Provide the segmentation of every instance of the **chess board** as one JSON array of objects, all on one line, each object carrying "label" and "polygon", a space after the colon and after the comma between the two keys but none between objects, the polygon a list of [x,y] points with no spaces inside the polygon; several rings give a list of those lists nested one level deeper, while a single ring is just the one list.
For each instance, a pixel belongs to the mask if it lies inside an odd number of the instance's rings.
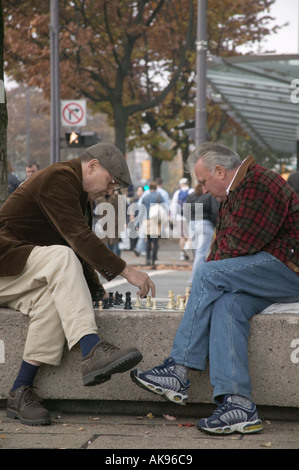
[{"label": "chess board", "polygon": [[155,299],[149,296],[144,299],[140,299],[138,295],[136,298],[131,298],[131,293],[127,292],[126,295],[126,299],[124,300],[118,297],[118,293],[116,293],[116,298],[114,293],[109,292],[109,298],[104,300],[98,300],[94,301],[93,305],[95,310],[98,311],[113,309],[122,310],[132,310],[136,311],[145,310],[174,311],[184,311],[188,300],[189,295],[188,291],[186,294],[174,296],[170,290],[168,299]]}]

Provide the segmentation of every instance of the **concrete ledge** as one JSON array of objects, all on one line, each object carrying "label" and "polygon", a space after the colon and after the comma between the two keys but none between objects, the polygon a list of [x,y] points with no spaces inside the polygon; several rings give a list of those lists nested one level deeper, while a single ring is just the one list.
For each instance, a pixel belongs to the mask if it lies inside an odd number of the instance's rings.
[{"label": "concrete ledge", "polygon": [[[269,315],[261,314],[252,318],[249,345],[249,355],[254,401],[259,405],[299,408],[299,314],[277,314]],[[119,347],[136,346],[143,354],[143,360],[138,367],[145,369],[159,364],[169,355],[176,330],[182,317],[182,312],[140,311],[109,310],[95,313],[100,336]],[[83,387],[80,368],[81,354],[77,345],[70,353],[66,348],[60,367],[42,366],[38,374],[36,382],[40,394],[44,399],[61,400],[98,400],[110,402],[114,400],[148,402],[161,402],[161,398],[142,390],[132,382],[128,373],[114,375],[111,380],[99,386],[91,387]],[[0,399],[5,399],[17,373],[21,362],[28,324],[28,318],[13,310],[0,307]],[[202,372],[191,371],[191,384],[189,398],[189,403],[212,403],[212,389],[210,385],[208,371]]]}]

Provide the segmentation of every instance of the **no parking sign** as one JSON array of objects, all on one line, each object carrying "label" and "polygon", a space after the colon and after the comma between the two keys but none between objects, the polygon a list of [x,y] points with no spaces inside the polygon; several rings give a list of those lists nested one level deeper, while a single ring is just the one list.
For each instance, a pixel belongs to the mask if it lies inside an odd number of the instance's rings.
[{"label": "no parking sign", "polygon": [[86,125],[86,100],[61,100],[61,125],[68,127],[73,126],[77,127]]}]

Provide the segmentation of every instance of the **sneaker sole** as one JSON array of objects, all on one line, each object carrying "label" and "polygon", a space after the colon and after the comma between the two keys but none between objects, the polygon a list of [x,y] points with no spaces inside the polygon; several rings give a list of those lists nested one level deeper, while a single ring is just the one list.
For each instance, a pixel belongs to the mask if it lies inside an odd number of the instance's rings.
[{"label": "sneaker sole", "polygon": [[104,368],[99,371],[94,371],[88,374],[83,377],[83,386],[89,386],[98,385],[103,383],[111,379],[111,375],[118,373],[122,373],[127,371],[134,367],[141,361],[143,357],[139,351],[135,353],[131,353],[123,357],[116,361],[111,363]]},{"label": "sneaker sole", "polygon": [[202,427],[197,422],[196,426],[198,430],[209,434],[224,435],[231,434],[237,432],[243,434],[257,433],[263,431],[263,426],[261,420],[256,420],[258,421],[251,422],[239,423],[229,426],[228,425],[223,427],[211,428]]},{"label": "sneaker sole", "polygon": [[183,395],[177,392],[161,388],[161,387],[150,384],[135,376],[134,371],[132,371],[130,375],[132,380],[140,387],[146,390],[164,397],[168,400],[174,403],[182,405],[185,405],[187,401],[188,397],[188,395]]},{"label": "sneaker sole", "polygon": [[22,424],[34,426],[41,425],[50,425],[51,423],[51,419],[49,418],[34,420],[28,420],[24,419],[16,412],[10,409],[7,409],[7,411],[6,416],[13,419],[19,419]]}]

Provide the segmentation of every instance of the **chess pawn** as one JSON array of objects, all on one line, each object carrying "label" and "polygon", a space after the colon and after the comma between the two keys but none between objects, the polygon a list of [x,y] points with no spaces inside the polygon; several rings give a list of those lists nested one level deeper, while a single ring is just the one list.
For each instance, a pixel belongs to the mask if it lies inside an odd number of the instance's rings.
[{"label": "chess pawn", "polygon": [[189,297],[190,293],[190,288],[188,287],[186,287],[185,291],[185,295]]},{"label": "chess pawn", "polygon": [[152,306],[152,310],[157,310],[156,299],[153,299]]},{"label": "chess pawn", "polygon": [[135,302],[134,307],[140,307],[141,305],[140,298],[138,294]]},{"label": "chess pawn", "polygon": [[177,295],[176,308],[179,308],[181,295]]},{"label": "chess pawn", "polygon": [[151,307],[152,306],[151,301],[151,296],[147,296],[145,307]]},{"label": "chess pawn", "polygon": [[186,308],[187,304],[189,298],[189,294],[186,294],[185,299],[185,306]]},{"label": "chess pawn", "polygon": [[101,301],[99,301],[99,305],[98,310],[101,311],[103,310],[103,302]]},{"label": "chess pawn", "polygon": [[184,297],[180,297],[179,304],[179,310],[185,310],[185,302]]}]

